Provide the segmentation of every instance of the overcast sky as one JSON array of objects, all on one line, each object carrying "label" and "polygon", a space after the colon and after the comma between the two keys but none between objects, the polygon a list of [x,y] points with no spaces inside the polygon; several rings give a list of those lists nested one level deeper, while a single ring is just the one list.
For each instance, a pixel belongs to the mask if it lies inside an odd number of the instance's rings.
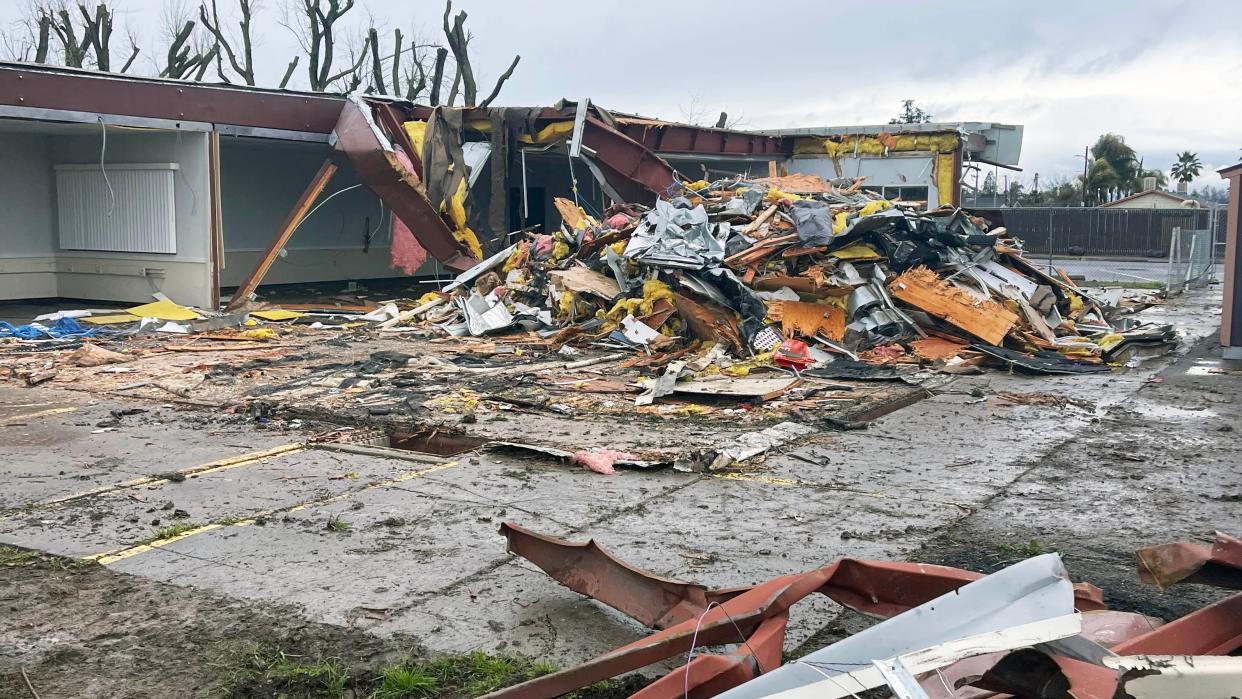
[{"label": "overcast sky", "polygon": [[[1222,185],[1214,169],[1239,161],[1242,144],[1242,1],[1220,0],[1181,2],[1080,0],[1013,3],[961,0],[952,3],[815,1],[678,3],[665,0],[515,2],[511,0],[457,0],[454,6],[469,11],[474,61],[482,92],[517,52],[523,59],[497,103],[532,106],[587,96],[609,109],[679,120],[694,112],[710,123],[722,109],[741,119],[740,128],[772,128],[883,123],[896,114],[904,97],[914,99],[938,121],[991,121],[1025,125],[1021,173],[1009,173],[1026,181],[1038,171],[1042,180],[1082,172],[1081,150],[1103,132],[1122,133],[1149,167],[1169,168],[1178,150],[1198,151],[1206,172],[1194,185]],[[359,0],[351,18],[359,36],[370,18],[386,29],[420,30],[425,38],[438,38],[442,4],[409,0]],[[255,20],[260,83],[275,84],[298,46],[293,35],[279,24],[283,0],[265,0]],[[132,30],[144,50],[140,68],[152,72],[168,6],[178,0],[111,0],[123,13],[116,35]],[[26,0],[0,0],[0,20],[8,27],[21,16]]]}]

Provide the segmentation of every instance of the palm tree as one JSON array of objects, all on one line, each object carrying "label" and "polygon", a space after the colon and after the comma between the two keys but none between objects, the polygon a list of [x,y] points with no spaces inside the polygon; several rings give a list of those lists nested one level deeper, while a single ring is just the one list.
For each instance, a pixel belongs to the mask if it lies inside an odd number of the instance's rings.
[{"label": "palm tree", "polygon": [[1177,162],[1172,165],[1171,173],[1174,179],[1181,183],[1189,183],[1199,176],[1202,170],[1202,165],[1196,153],[1185,151],[1177,155]]}]

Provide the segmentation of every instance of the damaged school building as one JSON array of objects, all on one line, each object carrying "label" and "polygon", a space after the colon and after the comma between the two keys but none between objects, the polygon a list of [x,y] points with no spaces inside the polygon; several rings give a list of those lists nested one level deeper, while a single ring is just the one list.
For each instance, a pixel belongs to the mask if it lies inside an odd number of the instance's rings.
[{"label": "damaged school building", "polygon": [[[368,140],[342,97],[135,78],[20,64],[0,65],[4,248],[0,253],[0,299],[63,298],[140,302],[157,290],[187,305],[215,309],[224,293],[244,284],[322,164],[331,159],[337,172],[321,183],[324,196],[340,192],[299,226],[260,281],[265,285],[426,275],[468,267],[465,262],[507,246],[512,231],[553,232],[561,221],[552,199],[577,195],[586,210],[599,214],[611,200],[642,202],[674,183],[673,169],[692,179],[779,171],[833,177],[866,177],[867,187],[885,196],[926,203],[928,209],[957,202],[963,160],[1017,165],[1022,128],[988,124],[912,125],[899,133],[882,133],[877,126],[769,135],[696,127],[585,110],[580,116],[572,103],[549,108],[458,111],[455,141],[465,140],[465,151],[435,151],[470,170],[467,226],[480,247],[450,239],[449,223],[394,185],[392,171],[375,140]],[[426,120],[430,112],[377,103],[369,105],[388,137],[408,138],[394,120]],[[393,225],[414,232],[419,246],[431,253],[426,264],[391,231]],[[341,143],[339,127],[354,128],[358,143]]]},{"label": "damaged school building", "polygon": [[[812,536],[832,523],[850,541],[841,512],[860,499],[884,505],[851,514],[900,537],[949,526],[991,502],[992,454],[923,469],[955,447],[952,434],[925,451],[913,433],[986,432],[1026,460],[1041,438],[980,418],[952,422],[972,405],[1074,408],[1065,376],[1104,390],[1114,375],[1177,347],[1180,335],[1153,295],[1081,286],[1055,267],[1032,262],[999,220],[959,207],[962,174],[977,162],[1017,168],[1023,127],[979,122],[742,131],[692,126],[614,112],[585,100],[528,108],[434,108],[371,96],[335,96],[136,78],[21,64],[0,65],[0,301],[30,300],[28,323],[0,322],[5,392],[80,391],[122,406],[58,406],[8,419],[6,426],[80,410],[104,410],[90,435],[103,444],[147,413],[178,405],[233,421],[270,439],[254,452],[182,464],[183,444],[160,448],[158,473],[104,474],[88,485],[34,468],[12,501],[0,500],[0,541],[247,599],[301,603],[333,624],[413,625],[427,644],[474,648],[480,633],[517,638],[548,628],[549,649],[577,643],[568,665],[486,696],[552,699],[634,671],[649,673],[633,697],[847,697],[882,687],[899,697],[1020,696],[1155,697],[1168,688],[1237,686],[1242,594],[1183,606],[1167,621],[1107,605],[1101,588],[1071,578],[1059,555],[1034,550],[987,575],[953,567],[877,559],[918,553],[913,547],[835,555]],[[725,587],[665,577],[629,564],[587,537],[607,526],[613,540],[678,559],[664,541],[685,531],[727,530],[738,546],[762,543],[760,573],[714,555],[684,565],[728,568]],[[1223,532],[1210,547],[1179,542],[1140,549],[1138,576],[1162,589],[1190,582],[1237,590],[1242,545]],[[961,377],[1045,380],[1048,391],[961,391],[967,398],[879,447],[856,428],[930,397]],[[883,621],[786,657],[800,602],[814,596]],[[354,548],[325,538],[374,510],[380,518],[358,538],[398,531],[402,544]],[[561,592],[539,570],[610,617],[528,614]],[[834,456],[792,454],[830,433],[851,441]],[[552,463],[542,487],[509,463]],[[765,472],[764,459],[784,453],[808,469]],[[436,550],[414,567],[408,525]],[[296,519],[321,508],[333,518],[304,531]],[[285,473],[282,460],[303,457],[319,472]],[[523,596],[513,619],[488,618]],[[741,496],[691,489],[702,488],[755,488]],[[647,509],[667,506],[673,516],[647,521]],[[87,518],[72,510],[107,500]],[[775,488],[807,488],[782,501]],[[801,627],[799,643],[824,641]],[[872,457],[892,467],[872,474]]]}]

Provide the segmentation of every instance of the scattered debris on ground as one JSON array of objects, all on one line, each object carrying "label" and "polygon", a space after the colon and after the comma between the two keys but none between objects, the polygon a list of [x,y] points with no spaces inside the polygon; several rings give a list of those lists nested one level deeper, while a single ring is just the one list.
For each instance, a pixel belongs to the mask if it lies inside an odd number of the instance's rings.
[{"label": "scattered debris on ground", "polygon": [[[56,310],[22,326],[0,325],[0,360],[10,380],[216,408],[264,423],[276,419],[454,429],[514,448],[532,448],[607,475],[619,467],[675,466],[688,470],[720,469],[759,455],[789,439],[761,436],[784,422],[818,428],[853,428],[919,400],[957,375],[993,367],[1035,374],[1099,373],[1169,349],[1177,340],[1171,326],[1137,322],[1130,315],[1148,303],[1116,293],[1100,297],[1022,257],[1021,243],[969,211],[947,208],[929,212],[867,192],[861,180],[833,181],[802,177],[683,183],[651,204],[614,205],[597,220],[568,199],[556,200],[564,224],[552,233],[521,232],[513,243],[440,287],[414,298],[368,299],[357,289],[313,302],[270,304],[245,299],[228,313],[185,307],[158,293],[151,302],[122,310]],[[694,421],[747,429],[726,438],[768,445],[758,449],[739,444],[709,453],[717,438],[691,449],[659,449],[646,444],[601,445],[549,439],[529,430],[520,440],[492,420],[506,415],[572,419]]]},{"label": "scattered debris on ground", "polygon": [[[580,544],[540,535],[508,522],[500,527],[511,551],[537,565],[560,583],[630,616],[657,633],[579,665],[491,693],[488,698],[552,699],[571,690],[689,652],[685,663],[635,695],[648,699],[693,695],[729,698],[831,699],[883,687],[901,697],[954,697],[962,686],[986,691],[971,696],[1072,696],[1081,699],[1110,699],[1117,696],[1190,696],[1228,696],[1201,692],[1204,686],[1235,689],[1242,678],[1242,658],[1227,657],[1242,647],[1242,594],[1231,596],[1170,622],[1106,608],[1101,590],[1087,583],[1072,584],[1058,554],[1041,552],[989,575],[940,566],[844,559],[817,570],[779,577],[752,587],[712,590],[696,584],[662,578],[625,564],[591,541]],[[1191,544],[1169,544],[1139,551],[1143,578],[1165,584],[1195,581],[1237,590],[1241,560],[1237,538],[1219,533],[1213,549]],[[786,664],[782,646],[791,606],[815,592],[883,621]],[[697,650],[719,644],[734,648],[727,655]]]}]

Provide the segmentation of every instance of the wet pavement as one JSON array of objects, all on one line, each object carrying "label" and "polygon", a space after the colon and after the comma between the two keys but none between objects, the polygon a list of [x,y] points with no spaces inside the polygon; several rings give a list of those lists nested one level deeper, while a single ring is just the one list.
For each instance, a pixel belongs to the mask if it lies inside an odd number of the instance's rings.
[{"label": "wet pavement", "polygon": [[[532,566],[508,554],[496,527],[507,519],[540,532],[580,541],[593,536],[616,556],[659,574],[719,586],[746,584],[819,566],[842,556],[886,559],[955,554],[945,534],[957,533],[964,542],[999,528],[1006,540],[1038,539],[1071,551],[1082,541],[1113,535],[1125,546],[1151,544],[1152,519],[1168,518],[1168,541],[1214,528],[1242,530],[1235,502],[1206,500],[1193,518],[1184,514],[1188,488],[1211,481],[1221,497],[1238,492],[1236,449],[1217,453],[1240,414],[1208,392],[1215,383],[1232,377],[1199,342],[1219,324],[1219,299],[1209,294],[1189,294],[1168,307],[1148,310],[1143,317],[1177,323],[1185,338],[1178,354],[1115,373],[1065,377],[1031,377],[994,372],[958,378],[935,395],[854,432],[822,432],[742,473],[712,474],[626,470],[609,477],[550,460],[490,452],[444,457],[411,454],[363,455],[305,443],[303,432],[254,428],[253,423],[171,405],[40,388],[0,387],[0,461],[6,486],[0,494],[0,542],[98,561],[113,570],[243,600],[294,604],[308,620],[370,630],[377,635],[412,634],[431,650],[513,650],[559,664],[574,663],[646,634],[633,622],[558,585]],[[713,434],[714,425],[594,422],[543,417],[528,424],[548,433],[592,434],[591,443],[669,443]],[[796,606],[786,647],[795,647],[828,625],[837,607],[825,599]],[[1116,456],[1139,443],[1156,444],[1171,438],[1183,440],[1177,459],[1139,465]],[[1073,448],[1075,457],[1146,472],[1144,478],[1106,479],[1066,461]],[[1073,403],[1023,405],[997,399],[997,394],[1038,392],[1073,399]],[[1126,529],[1124,513],[1145,510],[1147,525]],[[1176,389],[1168,371],[1198,382]],[[115,418],[112,412],[135,407],[149,411]],[[1161,497],[1176,490],[1181,506]],[[509,417],[518,433],[525,416]]]}]

